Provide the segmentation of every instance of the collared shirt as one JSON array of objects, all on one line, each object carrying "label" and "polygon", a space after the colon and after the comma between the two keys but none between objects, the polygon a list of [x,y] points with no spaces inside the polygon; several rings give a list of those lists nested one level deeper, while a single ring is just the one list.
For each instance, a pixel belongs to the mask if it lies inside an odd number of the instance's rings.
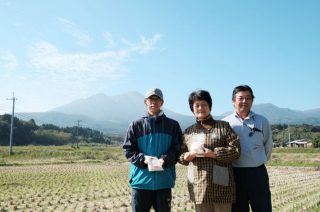
[{"label": "collared shirt", "polygon": [[243,121],[235,112],[227,116],[222,120],[228,121],[231,126],[240,138],[241,151],[240,158],[234,161],[233,162],[233,167],[257,167],[266,163],[270,159],[273,145],[272,134],[271,128],[269,122],[265,117],[260,115],[253,112],[250,112],[248,116]]}]

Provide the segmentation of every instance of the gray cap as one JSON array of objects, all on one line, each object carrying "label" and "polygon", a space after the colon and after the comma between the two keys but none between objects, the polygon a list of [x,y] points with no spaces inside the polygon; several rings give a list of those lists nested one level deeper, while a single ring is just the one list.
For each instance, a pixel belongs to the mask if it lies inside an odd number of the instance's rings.
[{"label": "gray cap", "polygon": [[158,88],[152,88],[150,89],[146,92],[145,97],[146,99],[153,95],[155,95],[162,99],[163,101],[163,96],[162,91]]}]

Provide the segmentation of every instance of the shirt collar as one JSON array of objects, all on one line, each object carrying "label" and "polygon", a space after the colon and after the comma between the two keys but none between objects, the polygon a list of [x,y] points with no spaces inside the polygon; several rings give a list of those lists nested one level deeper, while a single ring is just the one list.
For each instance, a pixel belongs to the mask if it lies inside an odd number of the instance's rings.
[{"label": "shirt collar", "polygon": [[[245,119],[250,119],[254,117],[255,115],[256,114],[252,111],[250,111],[248,115]],[[239,115],[234,111],[234,113],[233,113],[236,118],[241,119]]]}]

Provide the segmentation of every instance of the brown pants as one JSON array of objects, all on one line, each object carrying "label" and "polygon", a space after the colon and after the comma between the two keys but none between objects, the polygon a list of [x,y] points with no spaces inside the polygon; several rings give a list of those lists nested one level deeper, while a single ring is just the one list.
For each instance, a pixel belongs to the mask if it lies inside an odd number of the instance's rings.
[{"label": "brown pants", "polygon": [[232,204],[230,203],[225,204],[217,203],[213,203],[211,204],[196,204],[195,206],[196,212],[231,212]]}]

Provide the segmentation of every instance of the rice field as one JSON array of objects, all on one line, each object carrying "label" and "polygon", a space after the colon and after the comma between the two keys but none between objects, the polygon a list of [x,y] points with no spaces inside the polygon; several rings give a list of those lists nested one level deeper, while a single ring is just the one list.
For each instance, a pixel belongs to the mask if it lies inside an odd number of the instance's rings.
[{"label": "rice field", "polygon": [[[122,212],[131,211],[130,202],[130,188],[128,182],[129,163],[105,163],[85,163],[40,165],[8,166],[0,166],[0,211],[116,211]],[[272,167],[268,166],[272,195],[273,207],[273,211],[320,211],[320,168],[288,167]],[[189,201],[186,180],[186,167],[177,164],[177,178],[176,185],[173,191],[172,211],[194,211],[193,203]]]}]

